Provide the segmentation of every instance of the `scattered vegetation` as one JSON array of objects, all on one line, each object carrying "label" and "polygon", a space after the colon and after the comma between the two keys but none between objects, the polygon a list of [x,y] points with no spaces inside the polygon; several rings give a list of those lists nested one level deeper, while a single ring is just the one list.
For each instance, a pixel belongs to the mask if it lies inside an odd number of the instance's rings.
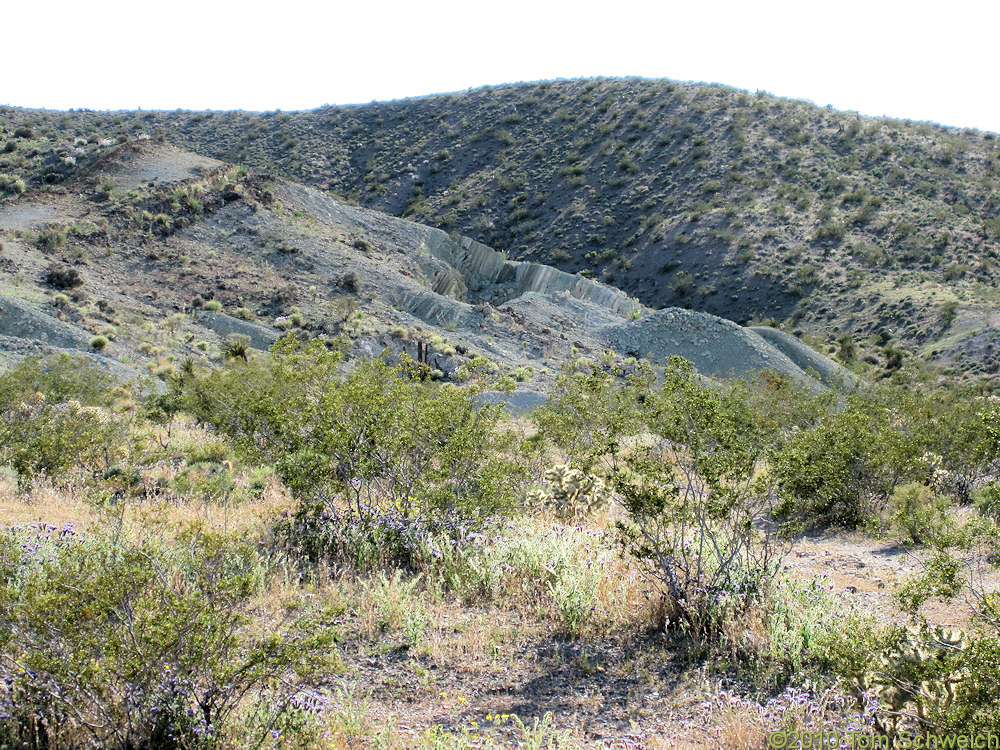
[{"label": "scattered vegetation", "polygon": [[[297,113],[73,113],[79,132],[109,130],[106,140],[68,138],[56,114],[1,108],[0,201],[55,185],[146,128],[196,150],[295,177],[356,201],[475,236],[527,258],[541,251],[568,269],[615,279],[642,302],[696,305],[733,317],[793,324],[827,336],[808,341],[869,377],[846,392],[805,393],[775,374],[724,383],[702,378],[682,359],[658,368],[608,350],[564,368],[545,407],[517,419],[474,400],[476,388],[507,390],[536,376],[532,366],[501,374],[497,365],[441,337],[420,340],[417,358],[346,363],[336,336],[375,331],[356,297],[369,291],[355,270],[336,276],[340,307],[323,320],[295,298],[305,291],[274,286],[272,298],[247,300],[225,284],[211,258],[151,253],[148,262],[199,280],[184,293],[190,307],[270,322],[291,332],[263,355],[237,334],[218,346],[194,340],[185,303],[157,324],[136,322],[84,294],[84,255],[126,224],[146,238],[174,233],[233,201],[278,205],[272,186],[235,170],[164,190],[130,191],[106,181],[96,191],[116,226],[51,226],[22,238],[45,258],[51,314],[82,319],[98,352],[129,327],[141,330],[147,380],[120,384],[87,359],[29,357],[0,376],[0,491],[11,520],[0,533],[0,744],[14,748],[393,746],[392,727],[379,731],[342,672],[407,669],[407,686],[447,699],[435,674],[455,672],[454,648],[516,684],[524,653],[540,654],[530,668],[587,677],[591,696],[626,683],[625,704],[670,670],[738,683],[741,696],[717,688],[705,701],[714,722],[730,721],[764,744],[768,729],[810,726],[893,735],[905,730],[1000,731],[996,674],[1000,624],[996,592],[982,584],[1000,558],[1000,408],[988,382],[950,379],[914,363],[915,355],[936,356],[994,301],[996,139],[978,133],[864,118],[716,87],[603,80],[499,87],[444,97]],[[799,580],[784,570],[803,532],[843,531],[891,540],[911,555],[918,574],[890,583],[895,610],[874,613],[824,579]],[[476,716],[455,709],[454,732],[430,729],[419,747],[482,746],[490,733],[537,747],[569,745],[553,717]],[[968,602],[962,631],[925,621],[929,604]],[[283,239],[268,244],[269,264],[308,263],[305,245]],[[449,384],[425,352],[466,358]],[[383,250],[359,234],[348,242],[366,256]],[[1000,368],[993,355],[978,357],[974,376]],[[419,334],[399,327],[393,336],[410,344]],[[608,654],[628,654],[611,677]],[[924,292],[962,280],[933,300]]]},{"label": "scattered vegetation", "polygon": [[[921,726],[997,728],[992,666],[999,634],[993,596],[976,588],[974,565],[990,565],[997,537],[993,474],[1000,463],[1000,409],[993,399],[950,391],[946,398],[887,385],[860,389],[847,398],[801,392],[776,377],[706,384],[684,360],[674,359],[660,372],[640,363],[624,381],[597,366],[571,366],[560,376],[553,399],[531,417],[535,429],[528,438],[494,406],[475,407],[470,390],[422,379],[415,362],[392,367],[378,360],[345,369],[339,352],[288,335],[266,355],[247,354],[212,372],[187,363],[166,377],[166,393],[119,385],[95,365],[69,357],[30,360],[0,376],[1,456],[27,497],[48,481],[78,488],[94,510],[86,526],[42,521],[8,527],[0,536],[3,594],[0,599],[3,738],[11,745],[70,747],[89,740],[108,747],[239,742],[300,743],[333,720],[338,698],[322,687],[343,668],[344,621],[336,597],[365,591],[374,629],[348,637],[398,638],[420,649],[431,627],[425,598],[447,594],[470,604],[516,608],[552,624],[564,638],[594,640],[621,624],[667,630],[687,664],[721,659],[765,691],[804,681],[868,693],[869,728],[890,732]],[[853,605],[833,604],[826,584],[783,578],[780,564],[801,525],[862,527],[926,550],[924,571],[898,588],[900,607],[916,619],[905,632]],[[163,500],[249,510],[270,487],[289,504],[231,532],[134,514]],[[929,596],[971,596],[977,631],[950,635],[920,627],[916,614]],[[206,426],[197,443],[179,442],[172,431],[192,419]],[[959,520],[954,508],[974,496],[976,518]],[[155,479],[163,455],[176,457],[178,468]],[[308,594],[317,581],[337,596]],[[610,503],[622,513],[613,525],[605,517]],[[659,604],[651,609],[637,605],[643,594]]]}]

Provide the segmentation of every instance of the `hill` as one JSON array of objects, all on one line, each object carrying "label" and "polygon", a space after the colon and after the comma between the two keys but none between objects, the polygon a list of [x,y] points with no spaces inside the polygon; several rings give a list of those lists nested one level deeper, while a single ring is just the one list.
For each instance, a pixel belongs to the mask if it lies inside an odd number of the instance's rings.
[{"label": "hill", "polygon": [[[0,111],[8,152],[0,157],[0,171],[31,186],[59,185],[72,149],[47,150],[53,140],[132,137],[147,133],[203,155],[275,173],[358,204],[469,237],[518,259],[539,262],[614,284],[649,307],[682,306],[746,323],[776,322],[817,337],[825,352],[852,351],[891,367],[901,350],[958,368],[991,375],[1000,367],[1000,350],[995,349],[998,212],[995,190],[1000,161],[994,134],[856,115],[718,86],[630,79],[565,81],[484,88],[457,94],[295,113],[189,112],[107,113],[52,113],[8,108]],[[15,135],[30,130],[35,139]]]},{"label": "hill", "polygon": [[641,357],[663,362],[670,354],[683,354],[707,374],[726,376],[769,369],[800,380],[810,368],[826,381],[843,377],[841,369],[790,338],[778,340],[711,315],[678,309],[652,310],[615,288],[541,264],[513,260],[472,239],[337,201],[320,191],[147,140],[119,144],[81,144],[71,172],[52,190],[29,188],[16,200],[0,206],[0,234],[4,241],[0,279],[0,334],[8,358],[44,351],[80,352],[115,363],[116,368],[140,367],[164,378],[188,360],[205,363],[231,351],[234,345],[265,349],[285,332],[343,343],[352,355],[369,358],[384,351],[424,362],[431,377],[466,381],[480,370],[506,374],[532,390],[576,357],[586,357],[613,371],[628,372]]}]

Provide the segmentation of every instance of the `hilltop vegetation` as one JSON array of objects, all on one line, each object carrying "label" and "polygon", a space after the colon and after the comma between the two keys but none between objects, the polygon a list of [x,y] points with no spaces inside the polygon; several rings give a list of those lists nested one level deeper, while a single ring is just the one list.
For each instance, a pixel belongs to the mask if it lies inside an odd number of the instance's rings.
[{"label": "hilltop vegetation", "polygon": [[994,134],[867,117],[717,86],[638,80],[590,80],[511,85],[419,99],[291,113],[55,113],[6,109],[0,115],[5,130],[0,165],[10,196],[26,185],[57,184],[66,166],[44,146],[54,138],[150,134],[212,157],[287,176],[370,207],[461,233],[513,254],[609,281],[651,306],[688,306],[742,322],[776,320],[816,335],[835,352],[845,334],[876,347],[894,346],[981,373],[993,373],[998,365],[992,309],[996,304],[999,152]]}]

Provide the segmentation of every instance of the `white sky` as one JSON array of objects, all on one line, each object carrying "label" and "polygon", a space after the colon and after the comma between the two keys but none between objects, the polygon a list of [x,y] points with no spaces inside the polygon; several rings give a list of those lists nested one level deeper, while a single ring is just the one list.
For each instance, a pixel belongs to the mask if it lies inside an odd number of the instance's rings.
[{"label": "white sky", "polygon": [[994,0],[952,0],[948,2],[828,0],[673,0],[650,3],[621,0],[562,2],[507,0],[501,2],[290,0],[268,3],[175,0],[83,3],[57,0],[35,3],[16,0],[2,5],[0,103],[54,109],[200,109],[291,110],[447,92],[490,84],[560,78],[633,75],[721,83],[860,112],[1000,131],[1000,99],[997,94],[999,4]]}]

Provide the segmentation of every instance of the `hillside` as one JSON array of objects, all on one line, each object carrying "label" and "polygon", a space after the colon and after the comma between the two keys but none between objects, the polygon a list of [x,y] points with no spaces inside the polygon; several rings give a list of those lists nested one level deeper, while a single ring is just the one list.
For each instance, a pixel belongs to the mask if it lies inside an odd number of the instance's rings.
[{"label": "hillside", "polygon": [[[491,748],[705,748],[783,746],[802,728],[885,746],[921,731],[943,737],[1000,731],[997,655],[1000,651],[1000,401],[991,382],[942,375],[901,348],[991,374],[991,267],[935,282],[943,267],[914,260],[859,271],[846,241],[808,240],[769,277],[765,253],[734,266],[744,237],[775,223],[767,187],[751,219],[731,182],[698,197],[719,207],[660,213],[660,229],[686,233],[621,243],[638,261],[617,276],[577,269],[569,232],[586,231],[588,206],[607,205],[606,237],[646,209],[587,190],[569,217],[532,221],[536,237],[512,248],[501,221],[479,231],[437,218],[439,192],[393,205],[392,190],[348,193],[264,146],[235,163],[195,137],[214,131],[222,144],[240,121],[283,116],[216,115],[176,130],[190,115],[5,112],[0,146],[0,575],[5,581],[0,644],[0,746],[25,747]],[[486,216],[501,181],[523,168],[511,160],[485,178],[469,160],[468,179],[483,179],[469,215]],[[733,320],[704,311],[719,294],[679,288],[697,282],[743,284],[728,297]],[[675,252],[685,265],[640,275],[641,260]],[[659,173],[651,164],[614,170],[651,185]],[[764,325],[757,305],[778,305],[785,326]],[[810,263],[818,278],[793,294],[790,285]],[[663,283],[680,306],[648,302]],[[565,244],[564,259],[542,240],[543,229]],[[874,230],[875,221],[852,223],[852,240]],[[990,252],[989,228],[967,253]],[[921,344],[912,328],[932,324],[935,332]],[[828,303],[829,320],[809,310]]]},{"label": "hillside", "polygon": [[1000,354],[995,348],[998,212],[995,192],[1000,155],[994,134],[867,117],[722,87],[643,80],[589,80],[504,86],[411,100],[292,113],[88,112],[55,113],[4,108],[0,171],[33,187],[58,184],[66,174],[67,141],[156,135],[200,154],[275,173],[369,207],[464,235],[511,255],[611,282],[649,306],[684,306],[746,323],[772,320],[823,338],[830,346],[846,332],[880,347],[889,342],[919,355],[980,373],[996,372]]},{"label": "hillside", "polygon": [[340,203],[321,191],[244,170],[163,144],[143,140],[118,145],[100,142],[77,147],[79,159],[56,190],[28,189],[15,200],[0,206],[0,235],[4,243],[0,281],[0,334],[7,359],[48,351],[84,352],[114,364],[122,375],[135,366],[165,378],[185,362],[206,363],[232,352],[234,340],[262,350],[286,332],[342,343],[354,357],[370,358],[382,352],[423,361],[431,377],[463,382],[481,373],[505,374],[527,391],[539,388],[565,365],[582,356],[613,372],[629,372],[642,357],[663,363],[669,355],[682,354],[706,374],[729,376],[769,369],[799,380],[811,369],[829,383],[845,376],[841,368],[779,331],[759,332],[710,315],[679,309],[651,310],[614,287],[529,261],[515,261],[476,241],[374,211]]}]

